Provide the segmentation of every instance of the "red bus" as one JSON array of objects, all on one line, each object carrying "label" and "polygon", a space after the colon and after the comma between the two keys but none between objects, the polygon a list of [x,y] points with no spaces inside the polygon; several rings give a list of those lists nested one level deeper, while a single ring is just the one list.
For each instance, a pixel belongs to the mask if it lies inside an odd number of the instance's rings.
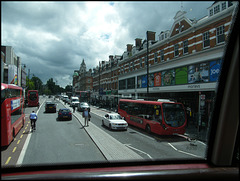
[{"label": "red bus", "polygon": [[161,135],[184,134],[185,132],[185,128],[187,121],[185,110],[183,104],[167,100],[150,101],[140,100],[120,99],[118,106],[118,113],[130,124],[143,129],[150,133],[151,132]]},{"label": "red bus", "polygon": [[24,104],[24,98],[23,91],[22,87],[17,86],[12,84],[7,84],[1,83],[1,146],[8,146],[16,135],[24,125],[25,121]]},{"label": "red bus", "polygon": [[28,98],[28,106],[39,106],[39,97],[38,90],[28,90],[28,96],[27,94]]},{"label": "red bus", "polygon": [[90,92],[88,91],[78,91],[77,93],[76,91],[78,98],[79,96],[79,102],[89,102],[90,96]]}]

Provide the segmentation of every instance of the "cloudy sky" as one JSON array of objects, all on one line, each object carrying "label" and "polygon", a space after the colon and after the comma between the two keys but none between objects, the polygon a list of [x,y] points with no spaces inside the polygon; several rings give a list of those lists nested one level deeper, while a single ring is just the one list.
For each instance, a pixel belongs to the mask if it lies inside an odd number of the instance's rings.
[{"label": "cloudy sky", "polygon": [[16,55],[21,58],[22,64],[26,64],[28,70],[43,81],[44,85],[51,77],[59,85],[64,88],[68,85],[72,83],[72,77],[74,70],[78,70],[83,59],[84,59],[88,70],[96,67],[99,61],[105,60],[109,61],[109,55],[122,55],[126,49],[126,44],[131,44],[135,45],[135,38],[139,38],[146,39],[146,31],[152,31],[156,32],[156,41],[161,31],[170,30],[174,22],[173,18],[181,8],[187,12],[186,17],[200,19],[207,15],[207,8],[211,6],[214,1],[178,1],[152,1],[132,1],[95,1],[71,1],[64,2],[50,1],[25,1],[1,1],[1,45],[13,47]]}]

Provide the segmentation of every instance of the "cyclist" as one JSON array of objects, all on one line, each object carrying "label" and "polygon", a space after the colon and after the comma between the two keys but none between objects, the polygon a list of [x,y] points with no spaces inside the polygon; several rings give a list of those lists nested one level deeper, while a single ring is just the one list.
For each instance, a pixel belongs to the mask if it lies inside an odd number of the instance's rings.
[{"label": "cyclist", "polygon": [[33,111],[32,112],[29,117],[31,121],[31,124],[32,130],[36,130],[36,124],[37,118],[38,118],[36,113]]}]

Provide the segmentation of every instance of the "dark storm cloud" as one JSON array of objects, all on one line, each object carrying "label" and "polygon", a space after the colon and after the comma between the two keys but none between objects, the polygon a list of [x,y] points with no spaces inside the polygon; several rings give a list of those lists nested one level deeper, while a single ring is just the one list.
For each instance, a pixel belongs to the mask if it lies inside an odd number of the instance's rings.
[{"label": "dark storm cloud", "polygon": [[135,38],[146,39],[146,31],[156,31],[156,41],[161,31],[170,30],[174,21],[173,18],[181,8],[187,12],[186,16],[191,19],[195,18],[199,19],[207,15],[207,8],[214,2],[202,2],[198,1],[194,2],[184,1],[180,2],[174,1],[160,1],[120,2],[122,1],[112,2],[79,2],[75,1],[71,2],[54,2],[41,1],[37,2],[9,1],[1,1],[1,33],[2,45],[12,46],[17,56],[20,56],[22,63],[27,65],[27,69],[29,69],[45,83],[48,79],[53,78],[63,87],[72,82],[72,77],[74,70],[78,70],[83,59],[84,59],[88,69],[97,67],[99,61],[108,60],[109,55],[122,55],[125,50],[127,44],[134,44]]}]

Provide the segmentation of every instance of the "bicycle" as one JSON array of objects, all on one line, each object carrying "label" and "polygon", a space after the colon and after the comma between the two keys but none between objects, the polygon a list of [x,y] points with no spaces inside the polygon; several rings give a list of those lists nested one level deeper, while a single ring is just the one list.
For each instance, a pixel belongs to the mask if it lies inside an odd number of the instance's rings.
[{"label": "bicycle", "polygon": [[31,125],[32,131],[35,130],[36,130],[36,121],[38,120],[34,119],[31,119]]}]

